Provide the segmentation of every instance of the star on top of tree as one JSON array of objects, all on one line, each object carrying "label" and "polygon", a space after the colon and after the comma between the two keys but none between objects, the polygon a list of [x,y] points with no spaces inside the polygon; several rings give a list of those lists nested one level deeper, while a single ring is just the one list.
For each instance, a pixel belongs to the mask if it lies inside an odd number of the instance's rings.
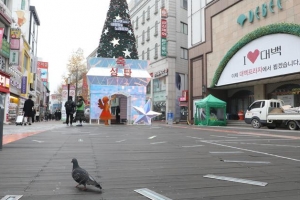
[{"label": "star on top of tree", "polygon": [[124,50],[123,52],[125,55],[125,57],[128,57],[126,56],[131,57],[130,55],[131,53],[132,52],[128,51],[127,47],[125,52]]},{"label": "star on top of tree", "polygon": [[117,45],[119,45],[119,40],[121,39],[117,39],[115,38],[109,43],[112,43],[114,47]]}]

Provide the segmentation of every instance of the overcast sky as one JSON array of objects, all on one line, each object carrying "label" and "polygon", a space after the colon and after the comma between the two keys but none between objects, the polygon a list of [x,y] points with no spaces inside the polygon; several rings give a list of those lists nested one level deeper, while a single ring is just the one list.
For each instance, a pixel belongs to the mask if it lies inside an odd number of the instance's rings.
[{"label": "overcast sky", "polygon": [[86,58],[92,51],[98,47],[98,45],[103,27],[109,7],[110,0],[53,0],[49,1],[45,0],[31,0],[30,4],[36,8],[40,22],[38,40],[38,57],[42,58],[42,60],[49,63],[49,78],[51,94],[57,90],[57,86],[61,83],[61,76],[67,73],[66,67],[69,57],[73,54],[71,53],[79,48],[83,49]]}]

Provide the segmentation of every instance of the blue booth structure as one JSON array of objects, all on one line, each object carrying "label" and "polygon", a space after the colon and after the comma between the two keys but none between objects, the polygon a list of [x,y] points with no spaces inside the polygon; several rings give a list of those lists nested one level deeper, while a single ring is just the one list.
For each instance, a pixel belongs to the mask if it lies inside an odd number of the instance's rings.
[{"label": "blue booth structure", "polygon": [[[98,106],[98,99],[101,99],[105,96],[110,97],[114,97],[117,99],[112,100],[111,105],[115,105],[120,107],[121,120],[131,125],[138,116],[138,114],[132,106],[143,107],[146,102],[146,87],[150,81],[151,77],[147,70],[149,63],[145,60],[141,60],[106,58],[95,58],[89,58],[87,62],[88,70],[87,77],[90,93],[90,123],[92,119],[98,120],[102,110]],[[114,116],[114,111],[111,112]]]}]

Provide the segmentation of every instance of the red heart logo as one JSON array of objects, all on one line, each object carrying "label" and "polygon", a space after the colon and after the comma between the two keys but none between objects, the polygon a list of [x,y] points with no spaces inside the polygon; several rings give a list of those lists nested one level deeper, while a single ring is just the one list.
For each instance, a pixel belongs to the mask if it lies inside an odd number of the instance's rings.
[{"label": "red heart logo", "polygon": [[252,51],[248,52],[247,57],[252,63],[254,63],[259,55],[259,53],[260,53],[258,49],[257,48],[254,52],[250,52]]}]

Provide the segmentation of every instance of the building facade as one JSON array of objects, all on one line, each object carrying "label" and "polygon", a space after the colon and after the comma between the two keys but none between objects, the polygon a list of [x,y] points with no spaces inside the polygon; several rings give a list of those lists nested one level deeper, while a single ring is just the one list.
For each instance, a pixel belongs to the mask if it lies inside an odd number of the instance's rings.
[{"label": "building facade", "polygon": [[147,60],[150,62],[148,71],[153,78],[147,87],[147,99],[151,98],[153,110],[163,114],[153,120],[162,120],[166,119],[168,113],[173,113],[175,120],[182,120],[186,119],[187,103],[187,98],[182,98],[183,94],[187,94],[188,84],[188,54],[187,41],[188,37],[187,14],[187,0],[132,0],[129,4],[129,10],[136,40],[137,48],[140,60]]},{"label": "building facade", "polygon": [[[221,99],[227,102],[227,111],[229,119],[235,119],[239,111],[246,111],[247,107],[255,100],[262,99],[278,98],[284,100],[286,104],[294,106],[300,106],[300,24],[300,1],[296,0],[255,0],[251,1],[233,0],[216,0],[204,2],[196,0],[189,0],[189,25],[191,32],[189,39],[189,111],[193,115],[189,115],[189,119],[193,120],[195,107],[194,102],[203,98],[209,94],[212,94]],[[200,12],[199,24],[193,18],[199,10]]]},{"label": "building facade", "polygon": [[1,53],[6,52],[7,56],[3,54],[3,60],[5,64],[2,71],[6,71],[9,76],[6,79],[8,91],[5,103],[8,109],[5,111],[6,117],[5,122],[9,123],[13,123],[18,115],[22,115],[24,102],[31,94],[37,110],[46,106],[49,99],[49,93],[48,86],[43,84],[41,80],[41,74],[37,72],[37,54],[38,32],[38,28],[40,24],[40,21],[35,7],[30,5],[30,0],[13,0],[11,1],[0,1],[0,6],[4,8],[0,12],[3,12],[3,18],[6,22],[3,24],[0,23],[0,27],[4,27],[4,33],[3,38],[9,42],[2,42],[2,49],[7,49]]}]

